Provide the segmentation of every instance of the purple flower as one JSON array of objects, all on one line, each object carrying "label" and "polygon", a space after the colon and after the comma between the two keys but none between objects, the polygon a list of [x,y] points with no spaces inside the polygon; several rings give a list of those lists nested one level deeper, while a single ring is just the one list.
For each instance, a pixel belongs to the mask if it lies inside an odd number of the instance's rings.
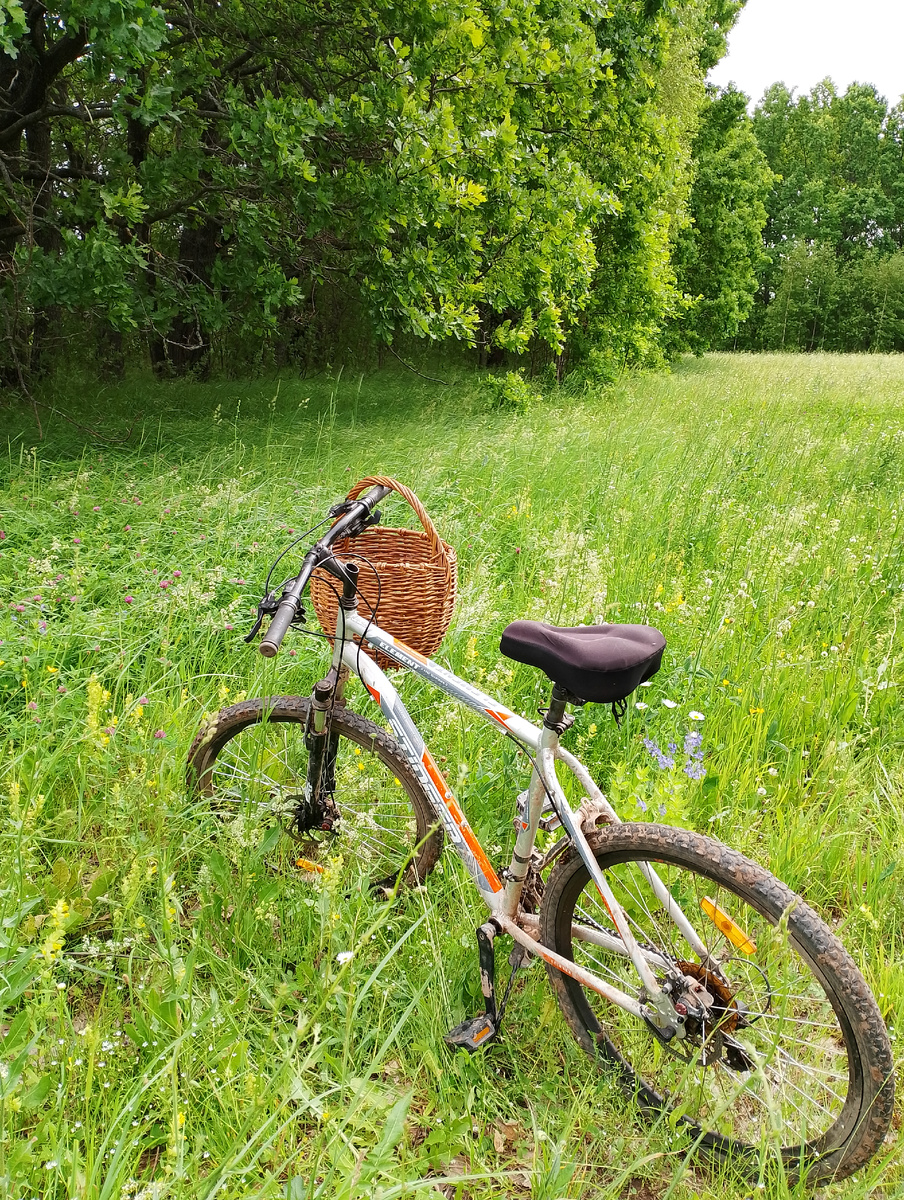
[{"label": "purple flower", "polygon": [[134,597],[128,594],[125,598],[125,603],[130,604],[132,604],[134,600]]},{"label": "purple flower", "polygon": [[141,705],[147,705],[149,702],[147,696],[139,697],[138,704]]},{"label": "purple flower", "polygon": [[233,630],[234,626],[231,624],[226,623],[225,628],[227,630]]},{"label": "purple flower", "polygon": [[644,747],[655,761],[660,769],[671,769],[674,765],[674,758],[663,753],[654,739],[644,738],[643,743]]},{"label": "purple flower", "polygon": [[32,701],[28,703],[28,709],[32,711],[36,711],[38,706],[36,702]]},{"label": "purple flower", "polygon": [[702,742],[702,735],[696,731],[691,731],[686,734],[684,740],[684,750],[686,754],[691,754],[699,750]]},{"label": "purple flower", "polygon": [[173,573],[174,577],[177,578],[181,577],[182,574],[181,570],[175,570]]},{"label": "purple flower", "polygon": [[642,813],[647,811],[647,804],[641,799],[637,799],[636,806],[641,809]]},{"label": "purple flower", "polygon": [[684,772],[691,780],[699,780],[705,777],[706,773],[706,769],[701,762],[694,758],[689,758],[684,765]]},{"label": "purple flower", "polygon": [[47,629],[47,624],[45,620],[41,620],[38,625],[39,631],[45,633]]},{"label": "purple flower", "polygon": [[59,685],[57,689],[58,693],[63,694],[67,693],[67,688],[63,685]]},{"label": "purple flower", "polygon": [[155,739],[163,739],[165,736],[165,731],[159,728],[153,735]]},{"label": "purple flower", "polygon": [[6,535],[5,531],[1,530],[0,531],[0,540],[5,540],[7,535]]},{"label": "purple flower", "polygon": [[74,538],[73,539],[73,543],[77,545],[81,544],[81,539],[77,537],[76,537]]},{"label": "purple flower", "polygon": [[131,526],[129,525],[125,525],[124,528],[125,531],[129,531],[131,530]]},{"label": "purple flower", "polygon": [[167,589],[170,585],[170,580],[161,580],[158,586],[162,589]]},{"label": "purple flower", "polygon": [[101,511],[101,509],[99,505],[94,505],[92,511],[97,512]]}]

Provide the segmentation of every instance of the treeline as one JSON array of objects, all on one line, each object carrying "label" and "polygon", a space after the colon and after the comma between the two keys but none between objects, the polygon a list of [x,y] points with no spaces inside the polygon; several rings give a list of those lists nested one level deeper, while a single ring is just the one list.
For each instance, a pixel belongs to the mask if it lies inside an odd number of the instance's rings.
[{"label": "treeline", "polygon": [[770,178],[738,94],[706,95],[705,72],[717,61],[743,0],[450,0],[161,0],[0,0],[0,373],[13,386],[79,356],[114,372],[142,358],[163,373],[321,362],[361,344],[397,348],[455,339],[486,360],[507,354],[599,374],[733,338],[752,301]]},{"label": "treeline", "polygon": [[774,174],[764,235],[765,256],[750,317],[730,344],[749,349],[861,351],[904,351],[904,103],[891,108],[872,86],[853,85],[841,96],[828,81],[796,100],[783,84],[772,86],[754,112],[752,125],[758,144]]}]

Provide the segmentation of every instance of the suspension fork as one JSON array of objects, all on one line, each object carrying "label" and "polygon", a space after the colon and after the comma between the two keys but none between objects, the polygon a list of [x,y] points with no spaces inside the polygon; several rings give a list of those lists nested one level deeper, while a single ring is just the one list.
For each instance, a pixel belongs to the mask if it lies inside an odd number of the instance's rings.
[{"label": "suspension fork", "polygon": [[348,578],[344,582],[337,615],[337,625],[331,666],[325,677],[315,684],[305,730],[305,745],[309,755],[304,793],[309,801],[317,801],[325,795],[331,797],[335,790],[335,772],[339,738],[332,730],[330,716],[334,707],[345,705],[344,690],[350,675],[349,669],[342,661],[342,651],[345,640],[345,612],[355,610],[358,570],[357,564],[350,563],[345,565]]}]

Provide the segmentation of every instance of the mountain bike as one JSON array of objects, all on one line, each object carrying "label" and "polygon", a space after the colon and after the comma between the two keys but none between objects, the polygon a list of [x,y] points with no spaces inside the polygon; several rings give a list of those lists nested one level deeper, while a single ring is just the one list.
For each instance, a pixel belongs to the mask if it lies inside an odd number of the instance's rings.
[{"label": "mountain bike", "polygon": [[[496,1040],[515,971],[541,958],[565,1020],[580,1046],[617,1077],[643,1113],[663,1121],[693,1149],[720,1159],[760,1161],[765,1147],[778,1154],[787,1169],[814,1181],[847,1177],[868,1161],[881,1145],[891,1122],[894,1088],[892,1055],[882,1016],[865,980],[839,941],[808,905],[762,867],[712,838],[685,829],[622,821],[586,768],[560,741],[575,718],[567,709],[589,703],[611,704],[617,719],[632,692],[658,670],[666,644],[661,634],[647,625],[556,626],[516,620],[502,634],[502,655],[545,672],[551,684],[549,703],[536,725],[379,627],[379,602],[361,606],[360,575],[369,565],[349,544],[381,519],[376,506],[390,490],[379,482],[364,495],[340,502],[328,511],[333,524],[306,552],[300,571],[262,599],[250,642],[270,615],[260,653],[275,656],[288,630],[304,620],[302,595],[315,571],[335,589],[336,621],[329,668],[308,697],[281,696],[248,700],[222,710],[203,727],[189,754],[191,786],[221,806],[249,806],[279,821],[300,844],[298,863],[314,875],[329,857],[386,891],[428,879],[446,840],[475,885],[488,914],[476,933],[484,1011],[446,1034],[448,1045],[478,1052]],[[517,744],[533,765],[529,785],[515,800],[515,842],[507,865],[493,865],[376,654],[439,689]],[[352,673],[360,679],[392,733],[346,707],[345,688]],[[503,934],[513,939],[512,974],[501,1002],[496,994],[495,941]],[[568,803],[558,772],[570,772],[584,797],[576,808]]]}]

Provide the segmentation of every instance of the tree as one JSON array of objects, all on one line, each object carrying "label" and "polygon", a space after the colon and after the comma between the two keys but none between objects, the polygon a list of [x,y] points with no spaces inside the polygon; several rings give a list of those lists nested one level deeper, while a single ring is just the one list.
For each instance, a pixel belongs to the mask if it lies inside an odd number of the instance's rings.
[{"label": "tree", "polygon": [[677,328],[678,343],[699,352],[732,339],[752,307],[759,271],[765,260],[761,236],[767,217],[765,203],[774,179],[752,131],[746,108],[746,95],[732,88],[722,91],[710,87],[692,150],[695,172],[689,203],[690,222],[678,235],[674,255],[678,284],[693,302]]}]

